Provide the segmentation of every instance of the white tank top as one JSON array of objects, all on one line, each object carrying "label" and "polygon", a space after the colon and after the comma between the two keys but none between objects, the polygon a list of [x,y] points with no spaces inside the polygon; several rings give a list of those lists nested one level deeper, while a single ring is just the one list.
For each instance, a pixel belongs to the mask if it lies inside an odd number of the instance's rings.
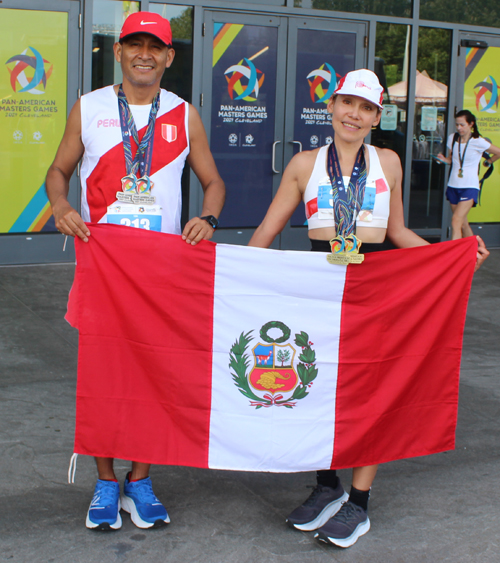
[{"label": "white tank top", "polygon": [[[81,215],[85,222],[106,222],[107,207],[116,201],[116,192],[121,190],[121,178],[125,176],[126,172],[117,96],[112,85],[81,96],[81,109],[82,139],[85,149],[81,170]],[[156,204],[162,207],[162,222],[161,231],[176,234],[181,234],[181,177],[186,158],[189,152],[188,112],[189,104],[174,94],[162,89],[160,95],[160,107],[156,118],[153,151],[150,174],[151,179],[154,184],[151,194],[156,197]],[[132,106],[131,108],[140,140],[148,124],[150,106]],[[137,148],[132,140],[133,155]]]},{"label": "white tank top", "polygon": [[[375,147],[365,144],[369,155],[369,170],[366,183],[364,199],[359,213],[356,219],[356,227],[387,228],[390,206],[390,190]],[[336,227],[334,218],[333,209],[332,187],[327,169],[327,158],[328,144],[319,149],[313,170],[304,193],[304,201],[309,230],[327,227]],[[344,176],[344,185],[348,186],[350,178]]]}]

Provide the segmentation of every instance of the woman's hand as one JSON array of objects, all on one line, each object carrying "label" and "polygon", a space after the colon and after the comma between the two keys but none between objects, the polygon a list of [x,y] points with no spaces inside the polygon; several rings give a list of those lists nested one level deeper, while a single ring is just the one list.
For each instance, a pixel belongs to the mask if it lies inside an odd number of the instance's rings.
[{"label": "woman's hand", "polygon": [[490,253],[487,249],[484,242],[481,237],[477,236],[476,237],[478,243],[477,260],[474,271],[475,272],[481,267],[482,263],[486,260]]}]

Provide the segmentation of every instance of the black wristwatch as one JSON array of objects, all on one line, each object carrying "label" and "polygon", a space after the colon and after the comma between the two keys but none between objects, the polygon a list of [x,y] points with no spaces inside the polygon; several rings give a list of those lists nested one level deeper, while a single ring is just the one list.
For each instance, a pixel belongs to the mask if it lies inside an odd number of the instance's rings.
[{"label": "black wristwatch", "polygon": [[219,223],[218,219],[212,215],[210,215],[206,216],[200,217],[200,219],[207,221],[211,227],[215,230],[218,227]]}]

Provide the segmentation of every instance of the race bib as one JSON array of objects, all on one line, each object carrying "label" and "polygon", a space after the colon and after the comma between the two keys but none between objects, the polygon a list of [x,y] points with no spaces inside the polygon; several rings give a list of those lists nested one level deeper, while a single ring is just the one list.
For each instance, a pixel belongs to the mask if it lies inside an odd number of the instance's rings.
[{"label": "race bib", "polygon": [[154,231],[160,232],[162,220],[161,211],[161,207],[157,205],[149,206],[146,205],[142,206],[134,204],[114,204],[108,207],[107,214],[107,223],[116,224]]}]

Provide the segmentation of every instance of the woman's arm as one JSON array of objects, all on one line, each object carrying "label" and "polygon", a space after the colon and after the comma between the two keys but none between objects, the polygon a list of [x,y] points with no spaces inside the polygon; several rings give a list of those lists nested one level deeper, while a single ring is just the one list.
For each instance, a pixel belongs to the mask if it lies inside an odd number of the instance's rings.
[{"label": "woman's arm", "polygon": [[500,148],[493,145],[489,145],[491,146],[485,151],[488,153],[492,153],[490,154],[494,155],[485,160],[485,163],[488,162],[491,164],[500,158]]},{"label": "woman's arm", "polygon": [[[390,184],[391,192],[390,212],[388,224],[387,235],[393,244],[399,248],[406,248],[430,244],[409,229],[405,227],[402,200],[402,168],[399,158],[394,152],[387,149],[378,149],[377,148],[384,173]],[[490,254],[481,238],[477,235],[478,246],[477,259],[474,272],[478,270],[482,264]]]},{"label": "woman's arm", "polygon": [[256,230],[248,244],[250,246],[266,248],[270,246],[274,239],[283,229],[302,199],[304,177],[309,177],[312,170],[311,163],[314,167],[314,154],[308,151],[295,155],[285,169],[279,188],[262,222]]},{"label": "woman's arm", "polygon": [[387,236],[396,247],[401,248],[406,248],[430,244],[405,226],[402,198],[402,169],[400,160],[396,153],[390,150],[384,149],[385,150],[377,149],[384,174],[388,180],[391,189],[390,204],[390,209],[387,232]]},{"label": "woman's arm", "polygon": [[452,163],[452,159],[451,154],[447,157],[442,154],[443,153],[439,153],[436,156],[437,159],[445,163],[450,164]]}]

